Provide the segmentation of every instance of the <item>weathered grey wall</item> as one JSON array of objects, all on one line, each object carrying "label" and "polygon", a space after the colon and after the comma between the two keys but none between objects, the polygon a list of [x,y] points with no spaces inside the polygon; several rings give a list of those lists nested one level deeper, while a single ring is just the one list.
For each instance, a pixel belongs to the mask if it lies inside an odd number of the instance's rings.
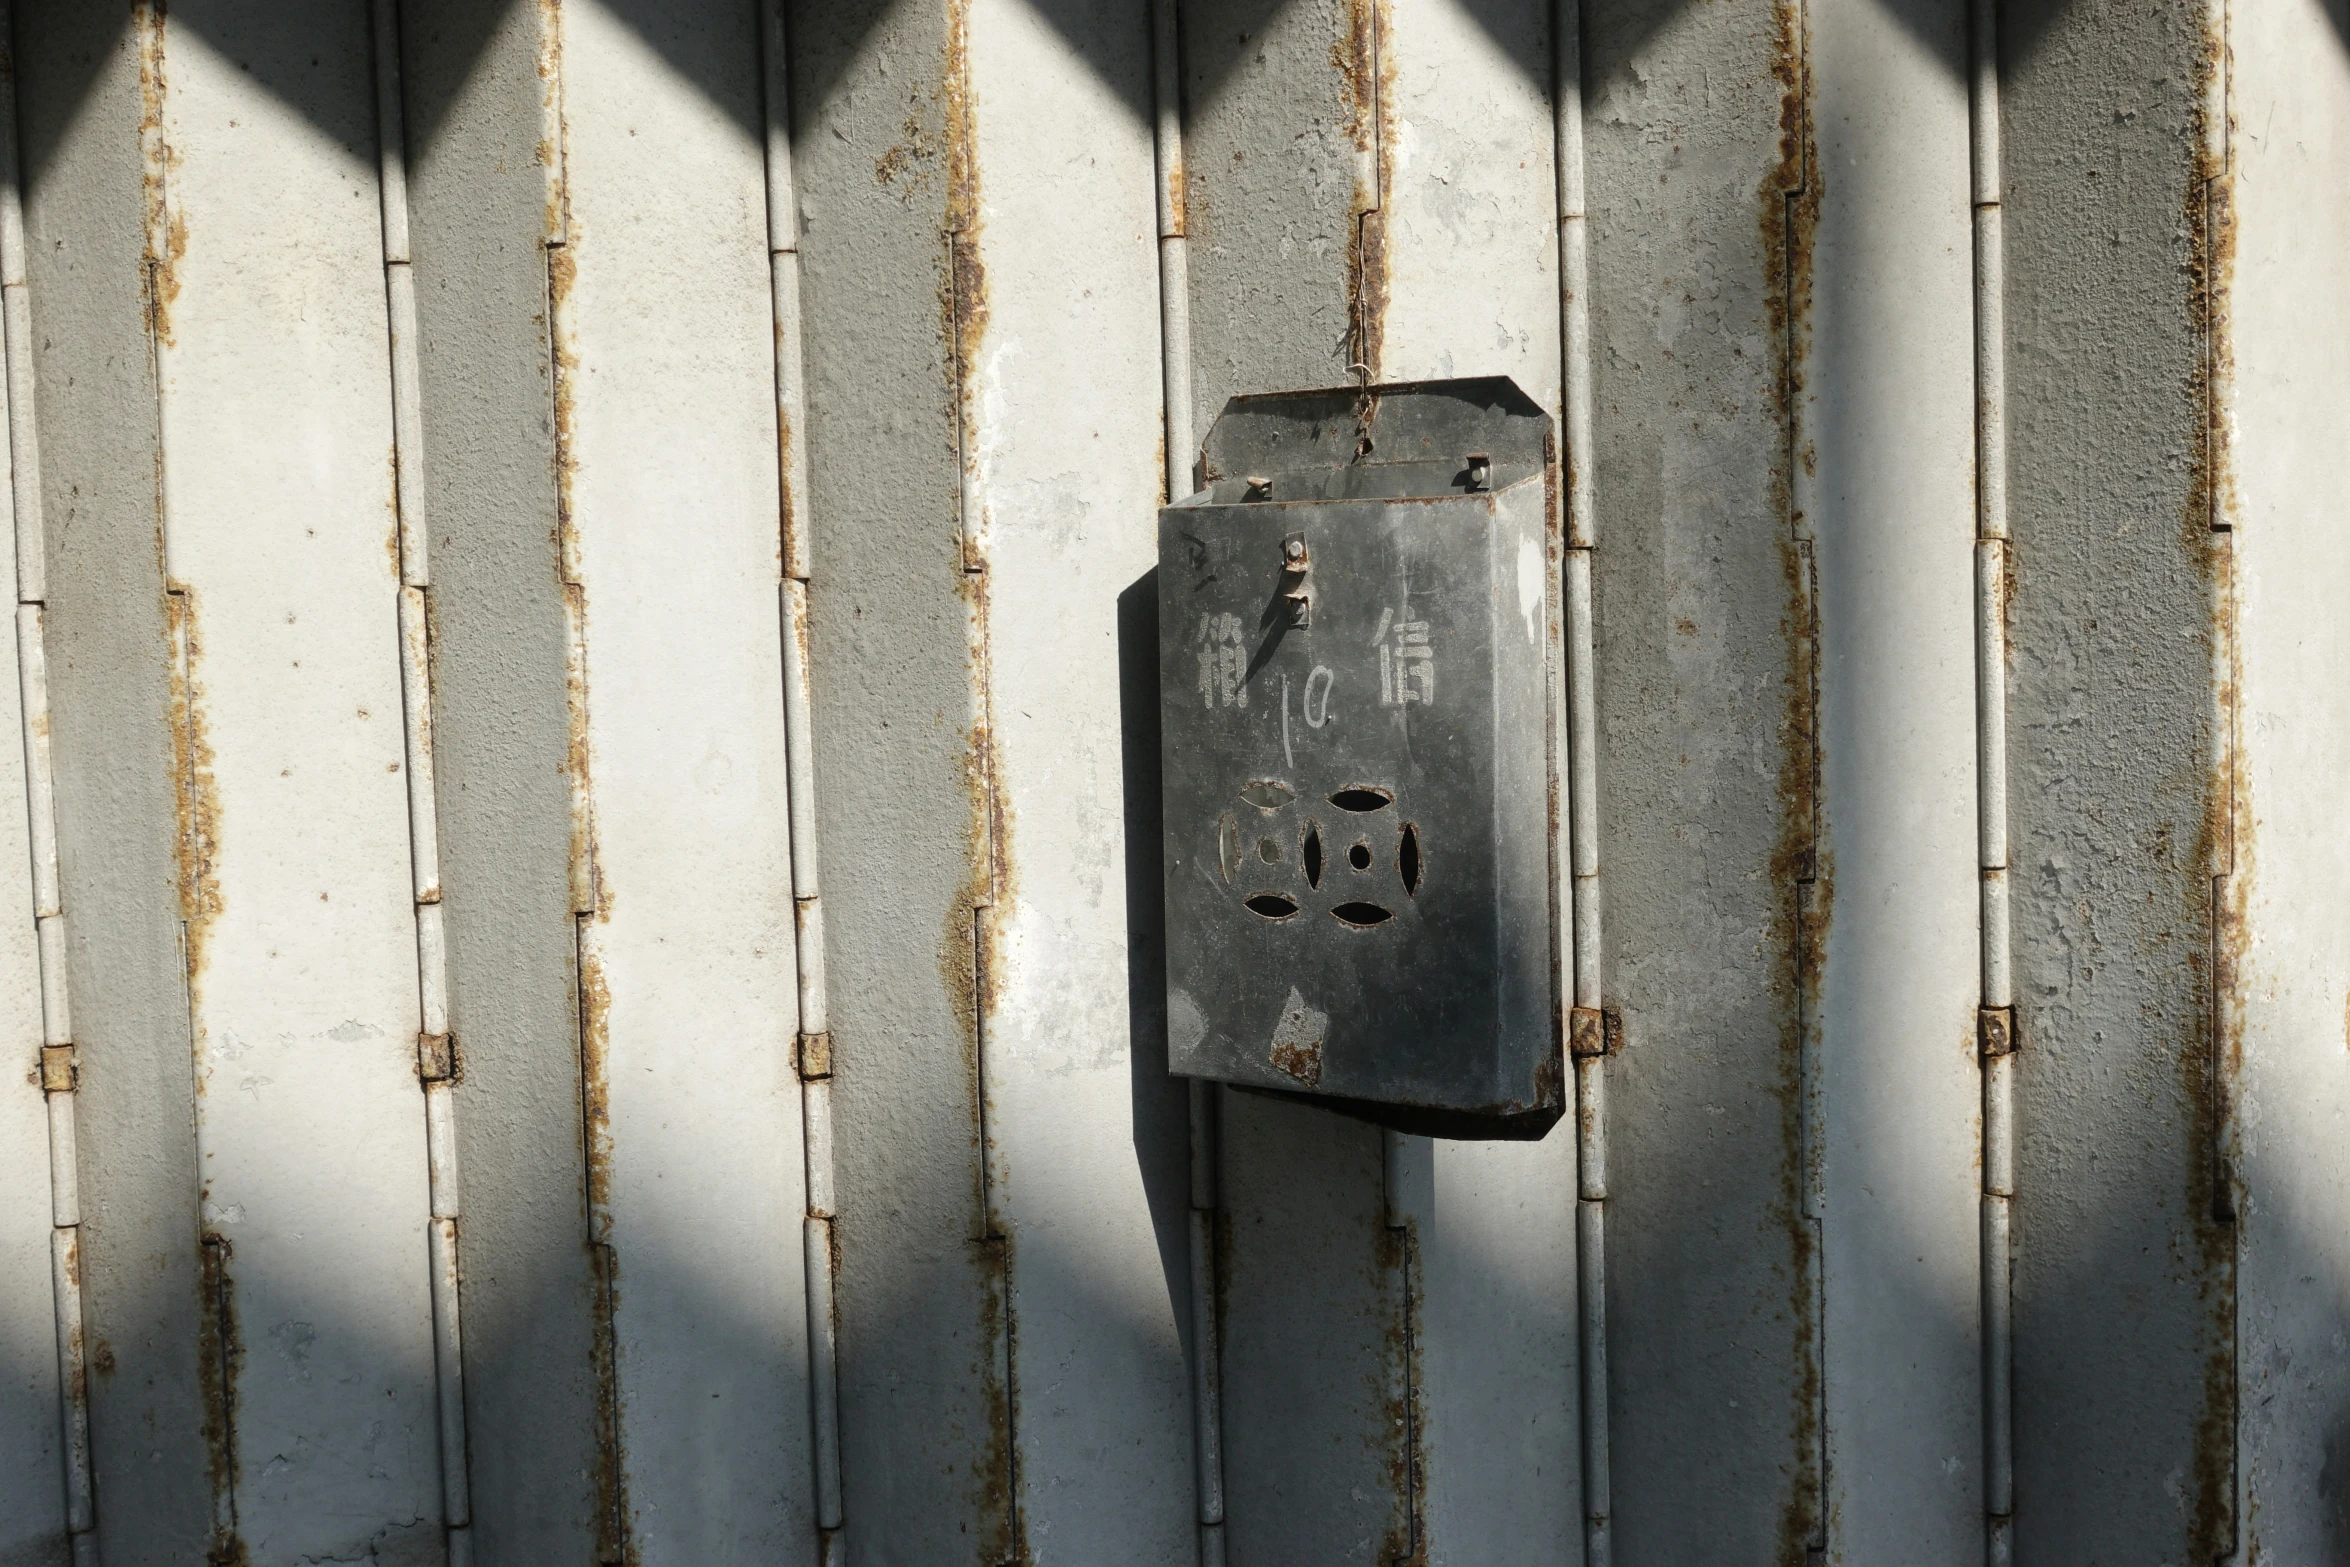
[{"label": "weathered grey wall", "polygon": [[[2021,1561],[2326,1561],[2344,1551],[2343,1033],[2334,532],[2340,166],[2350,91],[2341,0],[2236,7],[2229,72],[2201,0],[1669,0],[708,3],[60,6],[19,3],[15,28],[30,332],[8,327],[41,434],[49,672],[74,1034],[98,1528],[67,1545],[46,1515],[0,1540],[0,1561],[401,1561],[1030,1563],[1959,1561],[2009,1538]],[[1162,1074],[1150,569],[1169,429],[1249,390],[1498,373],[1565,413],[1561,232],[1589,230],[1593,481],[1605,1056],[1576,1134],[1506,1145],[1402,1137],[1303,1103],[1227,1092],[1189,1171],[1184,1090]],[[1977,726],[2006,701],[2020,1168],[2010,1296],[1986,1225],[1978,1045]],[[405,852],[442,864],[463,1209],[410,1090]],[[391,730],[402,519],[427,527],[438,824],[404,815]],[[787,810],[786,575],[807,568],[815,829],[833,877],[820,930]],[[1999,533],[1968,443],[1994,412],[2007,424],[2004,690],[1978,690],[1968,551]],[[463,1419],[437,1446],[427,1236],[458,1225]],[[375,203],[404,179],[418,308],[421,437],[392,454],[401,254]],[[1966,35],[1995,23],[2003,186],[1970,163]],[[1557,175],[1558,16],[1580,44],[1585,203]],[[35,1373],[0,1410],[55,1401],[37,1286],[1,1296]],[[57,1438],[36,1434],[0,1496],[56,1496]],[[1195,1377],[1220,1404],[1221,1469],[1195,1475]],[[2015,1505],[1997,1512],[1997,1393],[2013,1393]],[[1989,380],[1968,331],[2004,302],[2005,400]],[[1994,199],[2006,234],[2004,295],[1968,253]],[[34,1170],[37,1081],[0,1155]],[[373,92],[390,81],[407,128],[380,143]],[[838,1307],[839,1442],[821,1394]],[[0,809],[39,810],[0,768]]]},{"label": "weathered grey wall", "polygon": [[2015,1369],[2018,1560],[2209,1558],[2231,1539],[2233,1234],[2215,1214],[2214,1085],[2207,1066],[2217,751],[2211,725],[2215,628],[2197,283],[2201,264],[2200,75],[2208,49],[2200,6],[2087,4],[2011,8],[2004,42],[2011,509],[2015,542],[2010,707],[2015,942],[2020,1036]]}]

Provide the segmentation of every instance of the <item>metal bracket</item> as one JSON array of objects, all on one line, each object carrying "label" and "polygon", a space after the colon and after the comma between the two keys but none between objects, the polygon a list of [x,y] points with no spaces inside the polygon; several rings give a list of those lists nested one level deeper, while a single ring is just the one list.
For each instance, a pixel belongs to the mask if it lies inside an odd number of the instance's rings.
[{"label": "metal bracket", "polygon": [[421,1081],[428,1083],[450,1081],[457,1076],[455,1043],[453,1033],[419,1033],[417,1043],[418,1074]]},{"label": "metal bracket", "polygon": [[1578,1007],[1570,1010],[1569,1052],[1578,1059],[1598,1058],[1608,1054],[1611,1042],[1605,1016],[1601,1009]]},{"label": "metal bracket", "polygon": [[797,1050],[799,1074],[803,1080],[828,1079],[832,1073],[831,1043],[829,1031],[799,1035]]},{"label": "metal bracket", "polygon": [[48,1093],[73,1093],[78,1086],[78,1071],[73,1045],[42,1046],[40,1065],[41,1088]]},{"label": "metal bracket", "polygon": [[1979,1044],[1982,1057],[1987,1060],[2011,1054],[2016,1048],[2012,1007],[1985,1007],[1979,1009]]}]

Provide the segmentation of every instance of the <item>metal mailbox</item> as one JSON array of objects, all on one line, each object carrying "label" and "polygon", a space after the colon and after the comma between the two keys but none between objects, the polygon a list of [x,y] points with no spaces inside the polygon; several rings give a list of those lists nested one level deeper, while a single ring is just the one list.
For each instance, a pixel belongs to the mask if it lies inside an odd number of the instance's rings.
[{"label": "metal mailbox", "polygon": [[1555,834],[1560,748],[1554,471],[1548,417],[1508,379],[1493,378],[1246,396],[1229,401],[1205,444],[1202,491],[1160,512],[1161,680],[1170,1071],[1254,1088],[1303,1094],[1382,1123],[1452,1137],[1539,1137],[1563,1108]]}]

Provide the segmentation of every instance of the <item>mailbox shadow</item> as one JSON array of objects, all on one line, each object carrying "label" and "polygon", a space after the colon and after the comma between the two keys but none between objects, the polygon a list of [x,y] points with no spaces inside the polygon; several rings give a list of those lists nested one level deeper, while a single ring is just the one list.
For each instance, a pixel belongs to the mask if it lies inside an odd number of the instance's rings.
[{"label": "mailbox shadow", "polygon": [[1171,1304],[1188,1363],[1198,1352],[1192,1341],[1188,1262],[1189,1150],[1188,1083],[1167,1072],[1165,1014],[1165,941],[1161,846],[1163,826],[1160,762],[1159,613],[1158,572],[1155,567],[1119,594],[1117,608],[1124,868],[1128,931],[1127,973],[1133,1143]]}]

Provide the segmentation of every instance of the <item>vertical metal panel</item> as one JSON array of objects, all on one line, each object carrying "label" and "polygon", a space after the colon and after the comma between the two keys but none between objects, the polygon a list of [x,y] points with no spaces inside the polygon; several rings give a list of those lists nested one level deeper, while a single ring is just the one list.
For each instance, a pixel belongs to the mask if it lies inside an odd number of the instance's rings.
[{"label": "vertical metal panel", "polygon": [[757,6],[731,1],[634,14],[595,3],[564,7],[560,59],[568,245],[556,282],[569,530],[584,607],[587,774],[594,823],[595,915],[582,923],[584,1042],[590,1077],[590,1194],[601,1198],[618,1275],[614,1331],[627,1550],[650,1564],[813,1559],[805,1302],[797,1232],[804,1208],[798,1091],[792,1064],[797,1019],[780,654],[781,546]]},{"label": "vertical metal panel", "polygon": [[[1427,1547],[1433,1560],[1562,1559],[1578,1547],[1572,1270],[1574,1145],[1564,1136],[1534,1147],[1430,1147],[1435,1195],[1402,1230],[1377,1224],[1370,1133],[1314,1111],[1227,1096],[1225,1190],[1232,1235],[1224,1399],[1233,1552],[1280,1557]],[[1194,416],[1202,429],[1232,393],[1348,382],[1504,372],[1555,410],[1561,381],[1547,7],[1529,4],[1478,14],[1448,5],[1293,5],[1269,12],[1210,3],[1184,6]],[[1303,1291],[1319,1300],[1312,1359],[1297,1357]],[[1495,1508],[1490,1486],[1506,1486],[1519,1505]],[[1519,1243],[1496,1250],[1502,1227]]]},{"label": "vertical metal panel", "polygon": [[[0,737],[13,725],[24,741],[13,748],[0,738],[0,1561],[63,1559],[67,1548],[67,1474],[57,1315],[52,1301],[50,1253],[54,1225],[73,1223],[78,1215],[61,1209],[73,1183],[72,1094],[44,1094],[41,972],[35,932],[33,813],[27,765],[34,736],[24,725],[23,685],[0,677]],[[0,577],[12,604],[22,587],[12,551]],[[6,674],[22,673],[23,641],[12,636],[7,643],[16,653]],[[64,1155],[65,1190],[52,1177],[52,1151]],[[10,359],[28,353],[19,318]],[[19,614],[15,619],[38,635],[38,613]],[[63,1145],[53,1151],[52,1120],[57,1119]],[[19,537],[17,528],[6,526],[0,537]]]},{"label": "vertical metal panel", "polygon": [[848,1549],[860,1564],[997,1563],[1013,1552],[1014,1530],[1001,1245],[986,1238],[980,1135],[976,906],[991,897],[985,730],[972,722],[979,678],[963,546],[960,351],[988,285],[981,270],[955,270],[949,222],[973,213],[963,11],[933,0],[872,15],[826,5],[795,5],[790,12],[809,417],[810,513],[823,521],[811,552],[809,606],[820,833],[827,867],[828,999],[833,1048],[843,1498]]},{"label": "vertical metal panel", "polygon": [[2236,248],[2225,313],[2235,364],[2233,405],[2218,410],[2230,435],[2241,660],[2238,725],[2234,858],[2242,931],[2224,940],[2222,974],[2234,982],[2226,1022],[2239,1084],[2242,1189],[2238,1375],[2244,1526],[2240,1561],[2279,1564],[2341,1557],[2350,1539],[2336,1478],[2350,1415],[2350,1360],[2341,1333],[2350,1294],[2350,1175],[2340,1131],[2350,1099],[2349,945],[2343,912],[2350,862],[2336,807],[2350,749],[2339,692],[2350,669],[2340,607],[2350,592],[2350,545],[2338,523],[2339,431],[2350,391],[2340,347],[2349,324],[2340,270],[2348,236],[2336,192],[2350,154],[2350,61],[2339,8],[2297,4],[2232,8],[2227,35],[2235,122],[2230,169]]},{"label": "vertical metal panel", "polygon": [[1227,1227],[1223,1372],[1227,1539],[1234,1562],[1314,1560],[1364,1564],[1387,1563],[1409,1554],[1407,1498],[1397,1483],[1404,1473],[1400,1299],[1401,1232],[1384,1226],[1380,1131],[1321,1109],[1264,1096],[1225,1093],[1221,1174]]},{"label": "vertical metal panel", "polygon": [[1560,407],[1563,365],[1559,336],[1557,192],[1551,107],[1551,5],[1535,0],[1472,7],[1453,0],[1391,0],[1375,7],[1384,123],[1381,130],[1386,274],[1379,379],[1393,381],[1505,374],[1555,417]]},{"label": "vertical metal panel", "polygon": [[[153,44],[162,148],[156,330],[164,549],[180,653],[182,873],[205,1235],[222,1258],[221,1374],[231,1406],[227,1519],[261,1561],[394,1550],[411,1530],[438,1537],[439,1485],[428,1281],[419,1246],[429,1208],[413,1043],[419,1025],[403,760],[388,340],[373,159],[374,125],[369,11],[355,2],[296,15],[229,6],[177,5]],[[272,316],[300,320],[300,331],[256,332]]]},{"label": "vertical metal panel", "polygon": [[538,156],[552,125],[547,82],[539,74],[548,16],[543,9],[404,0],[400,8],[409,208],[416,282],[427,516],[433,520],[431,618],[437,794],[451,1014],[463,1074],[455,1089],[458,1161],[465,1178],[462,1297],[474,1550],[485,1567],[589,1558],[599,1469],[585,1212],[574,922],[570,906],[564,617],[558,568],[547,306],[548,169]]},{"label": "vertical metal panel", "polygon": [[65,951],[80,1061],[77,1134],[82,1156],[80,1259],[91,1370],[92,1436],[100,1489],[136,1483],[141,1504],[103,1517],[103,1550],[110,1564],[181,1564],[201,1558],[211,1541],[208,1417],[199,1366],[197,1173],[174,847],[176,830],[155,471],[155,397],[145,309],[145,214],[139,153],[140,63],[131,5],[24,9],[14,18],[31,295],[48,548],[50,686],[63,902],[77,912]]},{"label": "vertical metal panel", "polygon": [[1416,1224],[1421,1457],[1426,1491],[1424,1527],[1433,1564],[1580,1562],[1581,1524],[1575,1203],[1577,1142],[1566,1122],[1539,1143],[1419,1141],[1431,1159],[1433,1191]]},{"label": "vertical metal panel", "polygon": [[2215,1215],[2207,1045],[2216,743],[2210,724],[2213,635],[2202,333],[2194,288],[2201,257],[2200,64],[2208,58],[2200,4],[2084,4],[2014,8],[2002,17],[2010,524],[2018,584],[2012,606],[2010,860],[2019,1055],[2014,1298],[2015,1553],[2022,1563],[2213,1558],[2230,1544],[2231,1232]]},{"label": "vertical metal panel", "polygon": [[[1576,1273],[1576,1140],[1564,1126],[1539,1143],[1422,1142],[1433,1185],[1412,1226],[1414,1444],[1426,1556],[1434,1563],[1567,1562],[1580,1559],[1582,1514]],[[1526,2],[1477,10],[1436,0],[1377,7],[1385,293],[1379,376],[1388,380],[1505,373],[1557,417],[1562,390],[1556,149],[1551,108],[1552,6]]]},{"label": "vertical metal panel", "polygon": [[1828,1546],[1836,1561],[1972,1564],[1981,1556],[1980,1080],[1974,1057],[1979,945],[1976,914],[1972,259],[1965,0],[1921,0],[1890,9],[1859,0],[1820,0],[1807,8],[1813,171],[1819,209],[1794,460],[1816,473],[1807,516],[1818,568],[1821,832],[1817,908],[1820,1103]]},{"label": "vertical metal panel", "polygon": [[1612,1549],[1622,1561],[1800,1560],[1817,1515],[1810,1228],[1802,1216],[1796,916],[1812,806],[1798,555],[1788,536],[1787,431],[1779,381],[1809,238],[1799,140],[1804,112],[1787,7],[1649,5],[1592,7],[1583,32],[1598,491],[1606,511],[1597,566],[1600,798],[1609,889],[1605,997],[1621,1016],[1621,1049],[1608,1060],[1607,1300]]},{"label": "vertical metal panel", "polygon": [[975,0],[968,17],[969,108],[977,190],[976,261],[984,276],[986,328],[967,367],[965,462],[986,517],[987,672],[999,878],[981,997],[987,1136],[1008,1190],[991,1196],[1008,1226],[1018,1500],[1027,1559],[1042,1563],[1190,1563],[1196,1554],[1188,1382],[1178,1315],[1189,1289],[1179,1165],[1183,1085],[1167,1080],[1160,1033],[1133,1031],[1139,975],[1130,967],[1126,881],[1113,873],[1124,847],[1118,599],[1153,567],[1162,451],[1149,29],[1142,6],[1049,17],[1022,0]]}]

